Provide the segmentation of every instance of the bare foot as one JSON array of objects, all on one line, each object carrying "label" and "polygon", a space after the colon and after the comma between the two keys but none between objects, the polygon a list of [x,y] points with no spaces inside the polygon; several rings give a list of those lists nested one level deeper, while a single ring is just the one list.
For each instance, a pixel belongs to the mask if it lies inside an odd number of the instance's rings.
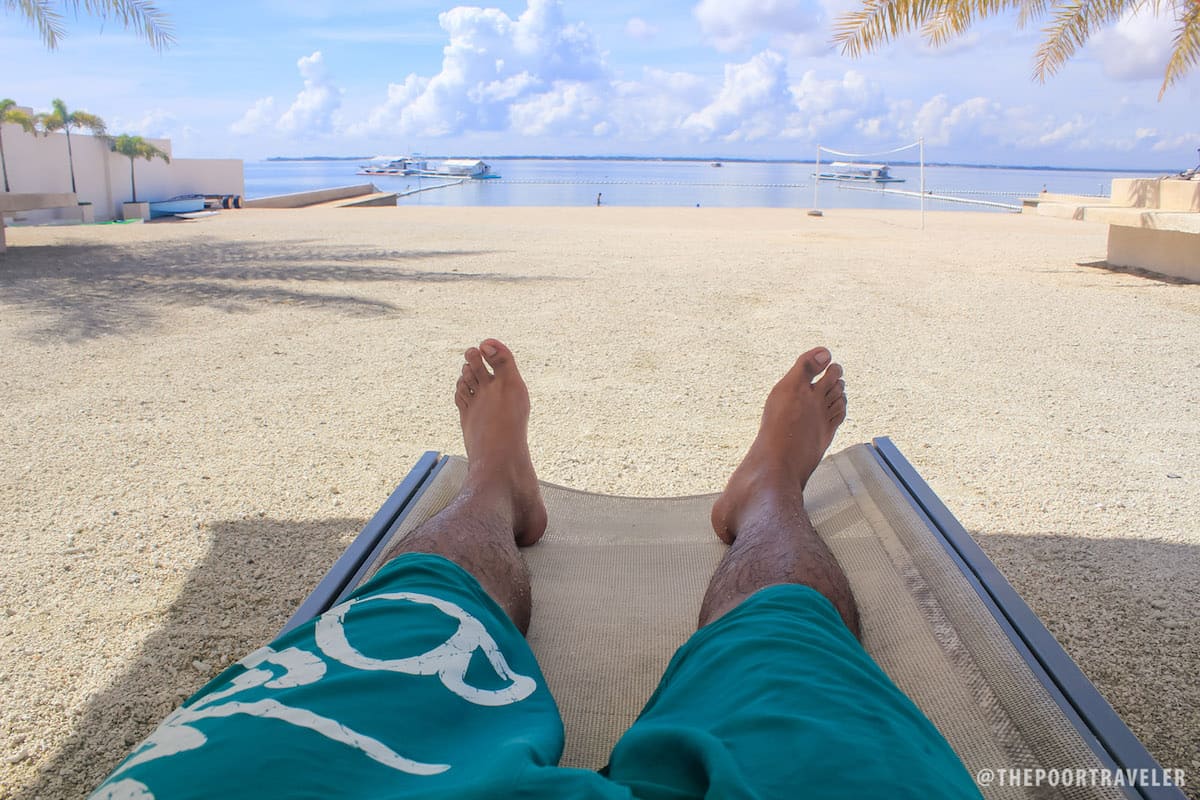
[{"label": "bare foot", "polygon": [[548,520],[527,445],[527,431],[530,408],[528,392],[511,352],[504,344],[494,339],[488,339],[466,351],[462,374],[456,385],[455,402],[460,412],[460,420],[469,463],[466,488],[479,495],[492,496],[511,504],[512,527],[516,543],[521,546],[533,545],[543,534]]},{"label": "bare foot", "polygon": [[[838,427],[845,419],[847,407],[841,365],[831,362],[830,352],[824,348],[816,348],[802,355],[787,374],[772,389],[766,401],[757,437],[712,509],[711,519],[716,535],[728,544],[735,540],[742,515],[753,503],[776,503],[803,504],[802,490],[829,446]],[[812,382],[824,370],[821,380]]]}]

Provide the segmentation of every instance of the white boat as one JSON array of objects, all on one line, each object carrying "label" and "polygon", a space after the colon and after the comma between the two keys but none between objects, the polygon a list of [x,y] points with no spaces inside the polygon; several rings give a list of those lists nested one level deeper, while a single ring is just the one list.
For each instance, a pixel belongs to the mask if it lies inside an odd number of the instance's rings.
[{"label": "white boat", "polygon": [[400,157],[378,156],[370,164],[362,166],[357,174],[375,176],[403,176],[464,178],[481,179],[500,177],[491,173],[490,165],[479,159],[449,159],[433,164],[424,159],[409,157]]},{"label": "white boat", "polygon": [[830,180],[854,182],[870,182],[881,183],[904,182],[906,179],[894,177],[889,174],[889,166],[885,164],[834,161],[828,165],[830,171],[821,171],[818,176],[820,180]]},{"label": "white boat", "polygon": [[479,179],[491,177],[490,167],[486,162],[476,159],[449,159],[444,161],[434,170],[435,174]]},{"label": "white boat", "polygon": [[185,213],[191,213],[203,211],[205,207],[205,196],[198,194],[181,195],[164,201],[153,201],[149,202],[150,218],[153,219]]},{"label": "white boat", "polygon": [[425,160],[408,156],[403,157],[385,156],[378,156],[368,164],[361,166],[357,174],[363,175],[386,176],[399,176],[423,174],[429,169],[428,164]]}]

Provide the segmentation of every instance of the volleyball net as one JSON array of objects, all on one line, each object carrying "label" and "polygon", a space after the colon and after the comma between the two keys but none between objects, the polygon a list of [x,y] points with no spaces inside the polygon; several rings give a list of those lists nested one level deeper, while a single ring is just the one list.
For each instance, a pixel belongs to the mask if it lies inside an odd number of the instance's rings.
[{"label": "volleyball net", "polygon": [[[917,149],[920,171],[920,192],[913,192],[883,189],[883,184],[887,182],[885,177],[881,182],[878,171],[873,177],[865,177],[865,182],[874,182],[879,184],[877,191],[886,191],[890,193],[912,196],[919,196],[921,207],[921,227],[925,226],[926,197],[924,143],[925,139],[921,138],[913,142],[885,150],[865,153],[859,153],[836,150],[818,144],[813,179],[813,210],[819,209],[819,193],[822,180],[832,180],[843,181],[847,178],[844,172],[841,176],[832,166],[839,163],[829,159],[830,169],[829,173],[822,173],[822,153],[852,161],[844,167],[864,169],[863,161],[879,161],[896,154]],[[869,167],[883,167],[886,173],[886,164],[870,164]],[[869,176],[870,172],[863,172],[864,176]]]}]

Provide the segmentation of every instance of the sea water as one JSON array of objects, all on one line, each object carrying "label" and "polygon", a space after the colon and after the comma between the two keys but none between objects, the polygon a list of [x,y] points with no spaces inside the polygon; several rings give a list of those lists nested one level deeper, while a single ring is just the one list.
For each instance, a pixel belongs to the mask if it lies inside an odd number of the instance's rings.
[{"label": "sea water", "polygon": [[[472,206],[573,206],[596,205],[674,207],[734,207],[919,209],[920,198],[899,192],[921,193],[921,175],[919,165],[892,165],[891,174],[905,182],[882,185],[821,181],[814,198],[813,163],[723,161],[718,168],[710,161],[488,158],[495,179],[465,181],[447,187],[448,179],[436,177],[356,175],[365,161],[266,161],[245,163],[246,197],[251,198],[371,182],[381,191],[403,193],[399,205]],[[957,166],[926,166],[924,180],[928,210],[1006,210],[1003,206],[1020,206],[1021,198],[1036,196],[1039,192],[1107,196],[1112,178],[1149,176],[1162,173]],[[945,196],[999,205],[979,205],[942,200],[934,196]]]}]

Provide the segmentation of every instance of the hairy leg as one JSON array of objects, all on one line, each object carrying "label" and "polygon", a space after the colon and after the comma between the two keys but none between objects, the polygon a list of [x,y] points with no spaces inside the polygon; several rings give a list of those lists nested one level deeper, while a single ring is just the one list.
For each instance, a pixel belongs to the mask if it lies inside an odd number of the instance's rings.
[{"label": "hairy leg", "polygon": [[756,591],[774,584],[793,583],[810,586],[832,602],[855,637],[860,635],[857,608],[846,577],[826,545],[815,532],[804,505],[803,489],[822,457],[847,411],[841,365],[831,362],[829,351],[818,347],[801,356],[787,374],[774,387],[767,398],[758,435],[712,510],[712,524],[718,536],[732,546],[714,573],[703,602],[699,622],[702,627],[727,613]]},{"label": "hairy leg", "polygon": [[505,611],[522,632],[527,631],[531,613],[531,595],[528,570],[517,548],[534,544],[544,533],[547,521],[527,443],[527,429],[530,410],[528,391],[509,348],[493,338],[467,351],[455,394],[468,458],[468,473],[461,491],[451,504],[403,539],[392,545],[383,557],[385,561],[403,553],[430,553],[446,557],[470,573]]}]

